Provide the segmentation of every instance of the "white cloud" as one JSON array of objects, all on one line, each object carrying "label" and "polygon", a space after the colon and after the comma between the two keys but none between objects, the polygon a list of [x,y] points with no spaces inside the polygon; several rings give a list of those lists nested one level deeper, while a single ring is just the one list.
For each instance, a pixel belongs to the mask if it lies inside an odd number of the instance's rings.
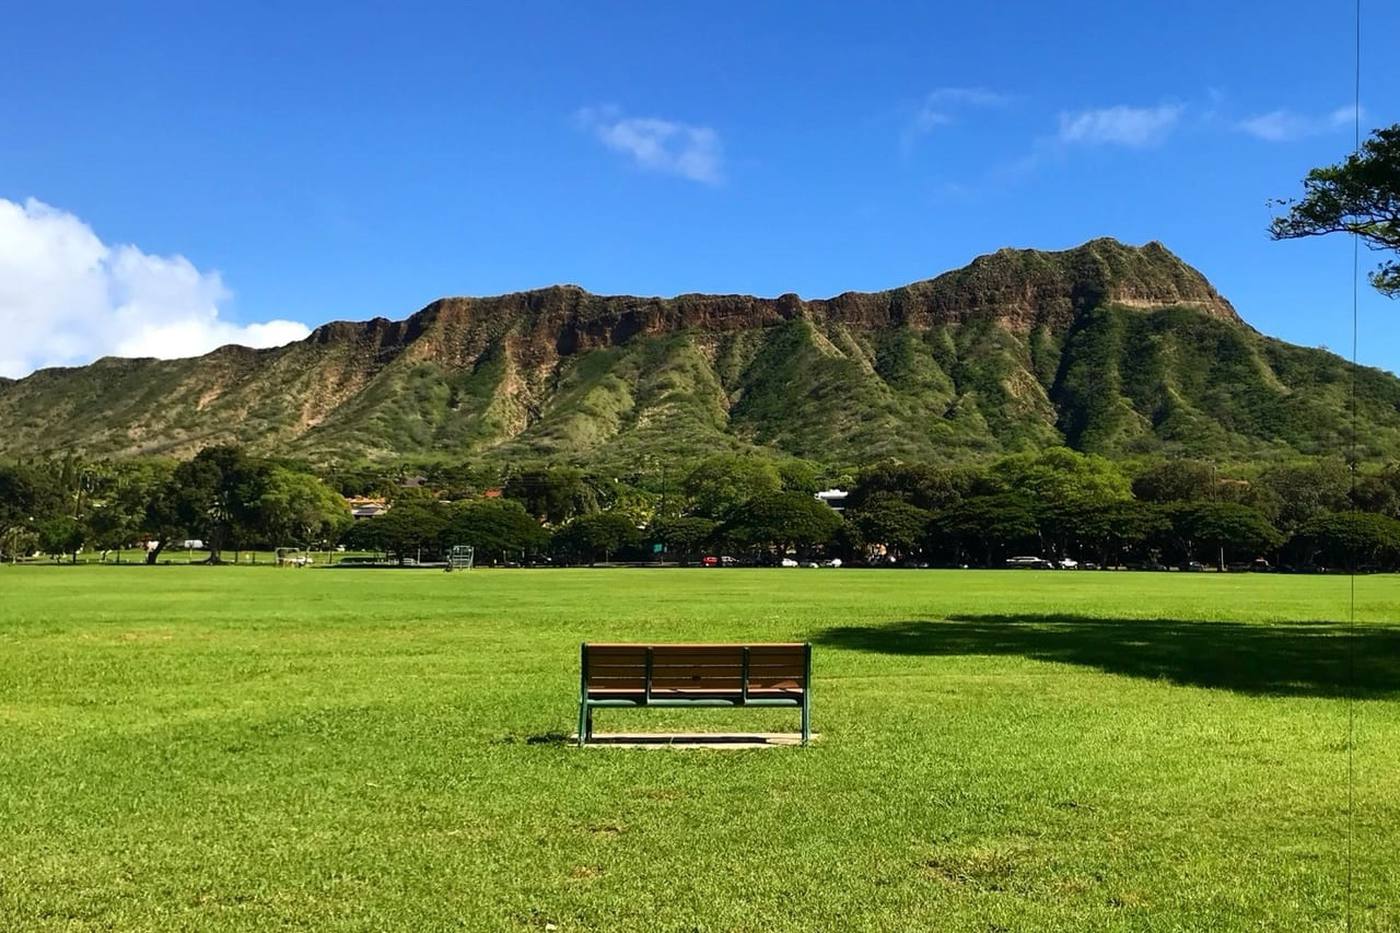
[{"label": "white cloud", "polygon": [[1181,105],[1166,104],[1156,107],[1135,107],[1122,105],[1074,112],[1062,112],[1059,116],[1058,142],[1068,144],[1113,145],[1141,148],[1159,144],[1174,130],[1184,110]]},{"label": "white cloud", "polygon": [[[1346,105],[1323,115],[1308,115],[1285,109],[1279,109],[1242,120],[1237,125],[1237,129],[1264,141],[1275,142],[1285,142],[1322,134],[1352,126],[1358,112],[1352,105]],[[1360,111],[1364,117],[1364,109]]]},{"label": "white cloud", "polygon": [[911,128],[917,132],[927,132],[937,127],[954,123],[956,111],[964,109],[998,107],[1006,105],[1010,100],[1006,95],[981,87],[944,87],[933,90],[926,95],[914,117]]},{"label": "white cloud", "polygon": [[935,89],[927,94],[905,124],[900,136],[901,148],[905,155],[909,155],[920,138],[942,127],[957,123],[962,112],[971,109],[982,109],[1006,106],[1011,99],[1006,95],[981,87],[944,87]]},{"label": "white cloud", "polygon": [[607,147],[630,157],[640,167],[711,185],[722,184],[722,149],[718,133],[711,128],[651,117],[625,117],[616,107],[584,107],[575,114],[577,122]]},{"label": "white cloud", "polygon": [[300,322],[280,320],[242,325],[221,318],[220,305],[231,297],[218,272],[202,272],[182,256],[153,256],[132,245],[105,245],[81,218],[31,198],[21,204],[0,197],[0,375],[18,377],[45,366],[82,364],[104,355],[174,358],[198,355],[229,343],[268,348],[306,337],[310,330]]}]

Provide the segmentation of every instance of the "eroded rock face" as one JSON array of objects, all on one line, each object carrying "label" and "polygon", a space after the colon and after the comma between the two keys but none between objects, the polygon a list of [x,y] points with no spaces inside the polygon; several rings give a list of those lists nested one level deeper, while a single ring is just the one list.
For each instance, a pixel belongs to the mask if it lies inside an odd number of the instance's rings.
[{"label": "eroded rock face", "polygon": [[797,319],[869,329],[903,326],[925,328],[986,318],[1021,334],[1039,327],[1066,329],[1085,310],[1108,303],[1144,309],[1184,305],[1235,323],[1241,318],[1203,275],[1156,242],[1135,248],[1110,239],[1099,239],[1062,252],[1003,249],[936,278],[885,291],[869,293],[847,292],[829,299],[804,300],[792,293],[769,299],[743,295],[682,295],[670,298],[594,295],[576,286],[560,286],[487,298],[444,298],[403,321],[391,322],[381,318],[359,324],[339,322],[322,326],[309,339],[316,342],[355,341],[384,348],[429,339],[435,356],[467,355],[509,332],[522,339],[527,357],[565,356],[624,343],[638,336],[655,336],[683,330],[722,333],[772,326]]}]

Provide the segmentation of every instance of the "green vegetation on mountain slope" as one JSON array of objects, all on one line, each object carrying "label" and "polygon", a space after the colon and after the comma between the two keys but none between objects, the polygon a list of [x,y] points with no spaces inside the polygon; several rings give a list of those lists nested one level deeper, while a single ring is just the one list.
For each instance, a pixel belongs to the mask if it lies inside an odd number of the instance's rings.
[{"label": "green vegetation on mountain slope", "polygon": [[[847,294],[825,301],[694,295],[660,299],[595,296],[569,286],[486,299],[444,299],[402,322],[327,325],[306,341],[275,350],[222,349],[197,360],[104,360],[80,369],[47,370],[0,387],[0,455],[160,453],[183,456],[220,441],[319,461],[403,456],[619,463],[646,457],[758,448],[831,462],[866,462],[882,456],[953,461],[1057,445],[1116,456],[1154,454],[1266,458],[1335,452],[1348,442],[1349,366],[1333,354],[1274,341],[1248,328],[1202,276],[1157,244],[1136,248],[1101,239],[1063,253],[1003,250],[939,278],[883,293]],[[1361,442],[1368,458],[1400,457],[1400,380],[1378,370],[1357,374]]]}]

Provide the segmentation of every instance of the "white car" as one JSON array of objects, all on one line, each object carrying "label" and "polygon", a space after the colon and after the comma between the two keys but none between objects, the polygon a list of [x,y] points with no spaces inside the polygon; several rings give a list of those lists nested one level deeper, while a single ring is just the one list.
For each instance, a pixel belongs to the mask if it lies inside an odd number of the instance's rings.
[{"label": "white car", "polygon": [[840,568],[844,562],[839,558],[834,558],[824,562],[823,566],[831,568]]},{"label": "white car", "polygon": [[1066,557],[1061,559],[1057,563],[1058,569],[1069,570],[1074,570],[1079,568],[1080,566],[1079,562],[1071,558]]},{"label": "white car", "polygon": [[780,561],[780,566],[787,568],[789,567],[794,568],[799,566],[798,562],[794,559],[785,557]]}]

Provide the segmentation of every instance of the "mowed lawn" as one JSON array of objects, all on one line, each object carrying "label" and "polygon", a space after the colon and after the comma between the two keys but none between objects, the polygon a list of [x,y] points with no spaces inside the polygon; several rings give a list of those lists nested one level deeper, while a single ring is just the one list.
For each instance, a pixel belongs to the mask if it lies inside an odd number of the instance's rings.
[{"label": "mowed lawn", "polygon": [[[1259,575],[811,570],[350,571],[180,567],[0,568],[0,928],[746,930],[1344,929],[1349,902],[1356,929],[1400,930],[1400,626],[1400,578],[1359,578],[1357,635],[1345,636],[1348,579]],[[814,641],[814,747],[747,751],[576,749],[562,741],[575,725],[580,640]],[[796,729],[795,711],[602,711],[598,730]],[[1355,822],[1347,821],[1349,753],[1355,768]],[[1357,741],[1347,746],[1350,689]]]}]

